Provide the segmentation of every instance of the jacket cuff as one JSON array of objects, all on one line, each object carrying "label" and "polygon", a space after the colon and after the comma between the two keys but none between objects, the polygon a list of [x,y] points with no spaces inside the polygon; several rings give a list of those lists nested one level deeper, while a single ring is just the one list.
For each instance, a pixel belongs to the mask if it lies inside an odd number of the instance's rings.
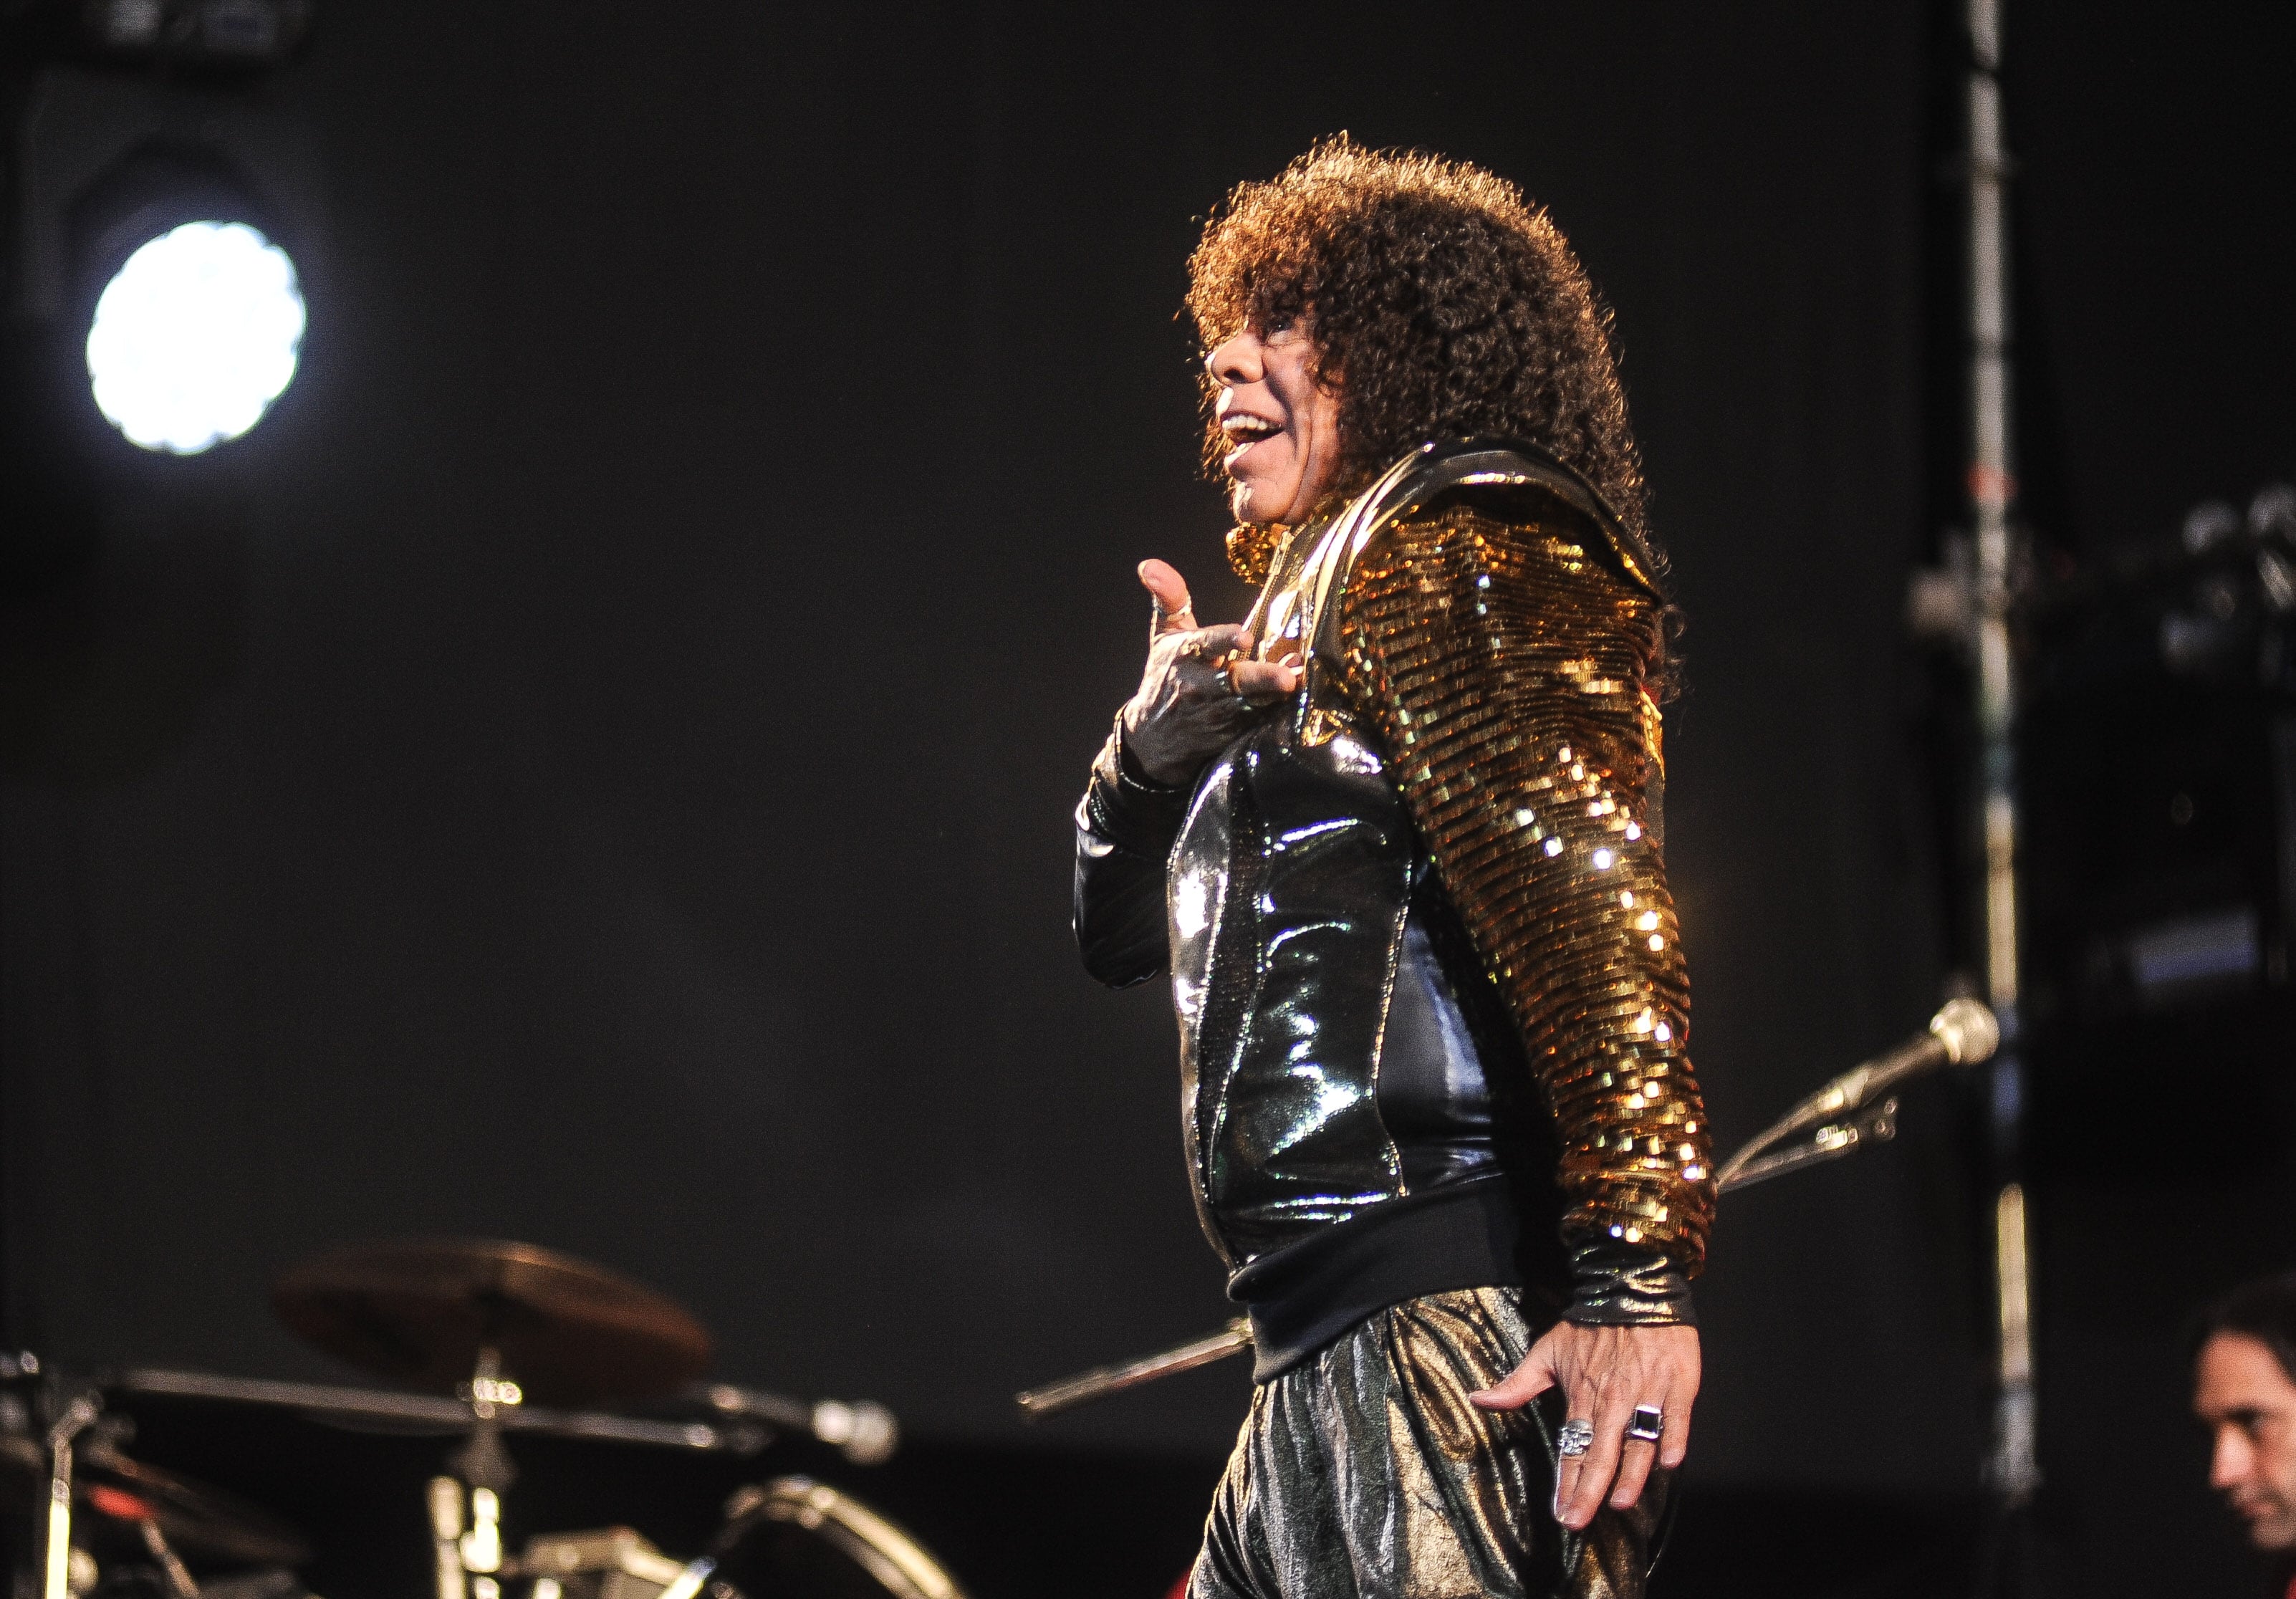
[{"label": "jacket cuff", "polygon": [[1092,833],[1128,852],[1157,858],[1168,854],[1183,824],[1191,789],[1158,783],[1142,773],[1125,745],[1120,712],[1116,725],[1094,763],[1084,802],[1085,818]]},{"label": "jacket cuff", "polygon": [[1688,1277],[1661,1252],[1636,1250],[1607,1241],[1578,1246],[1570,1254],[1576,1292],[1563,1318],[1577,1324],[1593,1325],[1698,1325]]}]

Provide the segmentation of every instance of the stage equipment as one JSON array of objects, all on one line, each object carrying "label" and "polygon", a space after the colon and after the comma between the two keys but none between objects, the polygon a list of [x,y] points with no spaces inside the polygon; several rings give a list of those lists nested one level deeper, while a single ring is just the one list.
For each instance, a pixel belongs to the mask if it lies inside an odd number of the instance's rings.
[{"label": "stage equipment", "polygon": [[[74,1444],[70,1490],[73,1510],[118,1528],[137,1529],[130,1536],[164,1561],[180,1556],[226,1564],[265,1567],[294,1567],[308,1560],[311,1552],[301,1534],[279,1516],[217,1488],[132,1459],[123,1450],[132,1429],[125,1418],[95,1412]],[[0,1436],[0,1505],[11,1513],[28,1513],[50,1505],[52,1470],[48,1456],[29,1437]]]},{"label": "stage equipment", "polygon": [[9,37],[27,66],[5,102],[10,177],[0,300],[5,387],[0,424],[11,543],[25,547],[86,545],[123,492],[144,485],[176,496],[214,474],[186,480],[178,458],[208,452],[257,428],[299,370],[323,211],[313,139],[272,100],[268,84],[304,37],[309,14],[299,0],[95,0],[91,4],[20,7]]},{"label": "stage equipment", "polygon": [[86,340],[86,369],[97,408],[125,439],[142,448],[190,455],[239,437],[255,425],[294,375],[307,316],[294,264],[264,233],[242,221],[193,220],[179,224],[136,246],[111,276],[94,305]]},{"label": "stage equipment", "polygon": [[502,1572],[531,1579],[530,1599],[692,1599],[705,1592],[716,1599],[964,1599],[964,1594],[943,1567],[904,1530],[851,1496],[803,1476],[790,1476],[742,1488],[726,1503],[724,1523],[704,1555],[680,1565],[627,1527],[537,1538],[516,1561],[504,1561]]},{"label": "stage equipment", "polygon": [[1158,1354],[1110,1366],[1100,1367],[1015,1396],[1015,1402],[1027,1419],[1035,1420],[1096,1399],[1250,1351],[1254,1345],[1248,1317],[1233,1318],[1222,1331]]},{"label": "stage equipment", "polygon": [[[320,1349],[375,1373],[433,1392],[409,1392],[152,1369],[127,1370],[78,1393],[53,1386],[45,1447],[28,1435],[0,1437],[0,1490],[48,1508],[45,1599],[71,1599],[102,1574],[72,1538],[75,1505],[135,1529],[147,1558],[176,1599],[199,1599],[176,1552],[287,1568],[308,1556],[294,1531],[259,1510],[127,1460],[118,1450],[128,1423],[103,1414],[104,1398],[170,1398],[289,1409],[319,1421],[461,1435],[447,1474],[427,1484],[436,1599],[502,1599],[505,1582],[527,1581],[529,1599],[964,1599],[955,1582],[904,1532],[853,1498],[800,1477],[746,1488],[728,1505],[724,1529],[703,1557],[681,1563],[626,1528],[535,1537],[516,1554],[503,1541],[504,1497],[517,1474],[500,1440],[512,1432],[749,1456],[767,1447],[780,1429],[808,1433],[865,1465],[890,1457],[899,1432],[891,1413],[869,1401],[805,1400],[738,1385],[698,1383],[713,1350],[709,1331],[673,1300],[601,1267],[530,1244],[484,1240],[413,1239],[348,1246],[296,1266],[274,1286],[274,1307],[289,1326]],[[572,1403],[658,1400],[668,1414],[645,1416],[542,1406],[534,1398]],[[7,1357],[0,1375],[29,1382],[42,1368],[30,1354]]]},{"label": "stage equipment", "polygon": [[[285,391],[298,370],[308,319],[301,255],[315,229],[316,185],[294,131],[232,86],[170,86],[56,67],[35,78],[15,137],[28,176],[18,200],[18,250],[10,272],[20,407],[42,403],[92,436],[91,422],[144,452],[180,456],[200,454],[252,430]],[[102,437],[74,437],[70,424],[50,434],[74,446],[85,466],[102,467]]]},{"label": "stage equipment", "polygon": [[[501,1561],[497,1580],[525,1579],[531,1599],[692,1599],[704,1592],[718,1599],[965,1599],[962,1590],[936,1560],[900,1528],[849,1495],[803,1476],[788,1476],[740,1488],[727,1500],[723,1524],[704,1555],[685,1563],[666,1554],[627,1526],[534,1538],[516,1557]],[[441,1522],[442,1551],[461,1535],[458,1523]]]},{"label": "stage equipment", "polygon": [[872,1401],[805,1400],[731,1384],[714,1383],[699,1390],[699,1397],[721,1416],[757,1420],[785,1431],[804,1432],[837,1449],[852,1464],[867,1466],[882,1464],[896,1454],[900,1440],[898,1423],[890,1410]]},{"label": "stage equipment", "polygon": [[[1858,1148],[1894,1138],[1898,1103],[1892,1091],[1941,1065],[1977,1065],[1992,1056],[2001,1039],[1998,1020],[1983,1004],[1965,997],[1950,1000],[1934,1015],[1923,1034],[1834,1078],[1742,1147],[1717,1169],[1717,1190],[1722,1195],[1800,1168],[1851,1154]],[[1034,1420],[1251,1350],[1253,1343],[1249,1318],[1236,1318],[1218,1332],[1152,1356],[1088,1371],[1014,1397],[1025,1418]]]},{"label": "stage equipment", "polygon": [[52,29],[56,44],[88,57],[138,65],[163,62],[177,70],[243,73],[279,66],[294,55],[307,37],[311,19],[308,0],[88,0],[83,4],[49,6],[62,25]]},{"label": "stage equipment", "polygon": [[[372,1423],[455,1434],[470,1432],[476,1423],[474,1401],[356,1387],[279,1381],[155,1368],[128,1368],[105,1380],[104,1391],[127,1399],[141,1397],[205,1400],[287,1410],[323,1422]],[[755,1423],[667,1419],[521,1404],[495,1404],[492,1421],[499,1431],[747,1456],[759,1452],[773,1439],[772,1429]]]},{"label": "stage equipment", "polygon": [[447,1458],[454,1475],[432,1480],[429,1505],[438,1547],[438,1599],[498,1599],[504,1559],[500,1531],[501,1500],[519,1474],[501,1439],[526,1418],[528,1397],[575,1402],[653,1398],[693,1381],[707,1370],[713,1349],[708,1331],[675,1302],[602,1267],[537,1246],[489,1240],[413,1239],[349,1246],[292,1267],[273,1287],[273,1308],[291,1329],[318,1349],[378,1375],[455,1396],[468,1439]]},{"label": "stage equipment", "polygon": [[1993,1444],[1988,1477],[2005,1506],[2023,1506],[2039,1486],[2029,1300],[2030,1256],[2021,1174],[2025,1083],[2018,1042],[2021,989],[2018,853],[2021,822],[2014,771],[2015,670],[2011,642],[2012,582],[2027,543],[2012,526],[2013,471],[2008,174],[2002,104],[2000,0],[1968,0],[1968,226],[1971,456],[1967,480],[1974,521],[1976,709],[1981,747],[1980,816],[1984,851],[1984,939],[1987,996],[2001,1021],[2005,1046],[1995,1062],[1992,1103],[1997,1175],[1995,1272],[1998,1335]]},{"label": "stage equipment", "polygon": [[1897,1102],[1890,1092],[1914,1078],[1945,1065],[1977,1065],[1993,1057],[2001,1040],[1995,1014],[1979,1002],[1965,997],[1950,1000],[1934,1015],[1926,1030],[1897,1048],[1841,1075],[1799,1103],[1730,1157],[1717,1170],[1718,1189],[1724,1193],[1760,1182],[1806,1164],[1840,1157],[1863,1143],[1885,1142],[1894,1136]]},{"label": "stage equipment", "polygon": [[2289,949],[2296,931],[2296,488],[2275,484],[2255,496],[2245,516],[2220,501],[2197,506],[2185,519],[2182,537],[2038,587],[2027,609],[2033,666],[2020,749],[2029,813],[2048,820],[2029,849],[2034,1034],[2048,1058],[2079,1062],[2084,1074],[2120,1063],[2161,1066],[2269,1053],[2296,1019]]},{"label": "stage equipment", "polygon": [[487,1240],[414,1239],[352,1245],[300,1263],[280,1276],[272,1292],[274,1309],[288,1328],[314,1347],[383,1380],[510,1409],[530,1399],[546,1404],[590,1404],[658,1398],[699,1378],[713,1358],[712,1340],[698,1321],[673,1301],[600,1267],[533,1245]]},{"label": "stage equipment", "polygon": [[[708,1581],[713,1594],[721,1586],[737,1599],[774,1599],[783,1594],[828,1599],[966,1599],[955,1579],[906,1532],[850,1496],[803,1476],[790,1476],[739,1489],[727,1502],[726,1525],[713,1543]],[[667,1590],[656,1599],[686,1599]]]},{"label": "stage equipment", "polygon": [[2021,1179],[2028,1093],[2021,1029],[2022,906],[2020,897],[2021,816],[2016,757],[2019,683],[2013,638],[2019,577],[2030,569],[2030,540],[2013,516],[2008,181],[2012,162],[2005,143],[2001,79],[2001,0],[1965,0],[1965,149],[1957,166],[1967,185],[1965,256],[1968,430],[1966,482],[1974,537],[1948,541],[1945,567],[1913,575],[1907,616],[1915,635],[1958,645],[1973,665],[1973,709],[1979,748],[1971,798],[1981,856],[1977,885],[1985,994],[2002,1021],[2004,1043],[1992,1069],[1990,1177],[1995,1194],[1997,1345],[1992,1436],[1985,1476],[2003,1506],[2024,1506],[2038,1487],[2031,1339],[2025,1316],[2030,1261]]}]

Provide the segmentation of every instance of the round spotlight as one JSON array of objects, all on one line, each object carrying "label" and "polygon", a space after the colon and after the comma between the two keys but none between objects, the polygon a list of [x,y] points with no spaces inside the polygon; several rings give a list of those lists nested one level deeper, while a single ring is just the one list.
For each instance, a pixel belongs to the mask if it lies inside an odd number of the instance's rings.
[{"label": "round spotlight", "polygon": [[149,240],[130,254],[97,299],[86,343],[86,363],[95,403],[105,418],[132,443],[149,450],[192,455],[242,435],[253,427],[288,386],[295,372],[307,316],[294,266],[287,254],[256,228],[241,222],[193,221]]}]

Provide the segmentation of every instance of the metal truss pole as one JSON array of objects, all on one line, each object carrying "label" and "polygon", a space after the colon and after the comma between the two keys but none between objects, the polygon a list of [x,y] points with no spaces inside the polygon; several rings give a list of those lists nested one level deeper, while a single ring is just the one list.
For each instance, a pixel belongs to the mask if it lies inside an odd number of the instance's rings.
[{"label": "metal truss pole", "polygon": [[2020,913],[2017,871],[2019,820],[2014,769],[2015,682],[2010,629],[2013,581],[2018,562],[2009,512],[2014,488],[2011,468],[2011,331],[2006,208],[2007,160],[2003,133],[2000,82],[2000,0],[1968,0],[1969,306],[1972,455],[1968,478],[1976,545],[1975,634],[1985,880],[1985,944],[1988,998],[2003,1023],[2004,1046],[1993,1067],[1992,1117],[1998,1181],[1995,1209],[1995,1259],[1999,1345],[1989,1483],[2005,1505],[2014,1509],[2028,1503],[2039,1485],[2029,1292],[2030,1255],[2023,1188],[2016,1178],[2026,1092],[2018,1025]]}]

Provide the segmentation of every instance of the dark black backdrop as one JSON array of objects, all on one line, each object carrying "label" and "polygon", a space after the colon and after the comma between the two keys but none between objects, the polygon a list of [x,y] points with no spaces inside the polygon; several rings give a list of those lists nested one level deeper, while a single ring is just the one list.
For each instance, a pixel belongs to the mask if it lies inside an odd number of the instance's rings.
[{"label": "dark black backdrop", "polygon": [[[119,496],[102,561],[14,608],[0,798],[8,1314],[16,1335],[82,1365],[119,1356],[252,1374],[327,1374],[266,1320],[264,1284],[294,1258],[342,1239],[430,1230],[523,1237],[595,1258],[675,1292],[718,1328],[728,1376],[802,1391],[873,1395],[943,1439],[1013,1439],[1015,1387],[1205,1329],[1226,1313],[1178,1165],[1165,997],[1096,990],[1067,945],[1067,809],[1142,644],[1139,557],[1175,559],[1213,615],[1242,604],[1218,565],[1219,502],[1194,476],[1191,344],[1173,316],[1193,228],[1223,191],[1337,128],[1486,161],[1553,206],[1617,309],[1627,375],[1691,630],[1691,694],[1669,716],[1669,854],[1696,980],[1695,1050],[1722,1141],[1928,1014],[1945,975],[1944,863],[1910,729],[1924,676],[1899,627],[1906,569],[1933,544],[1925,273],[1936,20],[1923,4],[1327,7],[1316,24],[1177,4],[1086,20],[1072,7],[460,6],[332,4],[312,54],[266,92],[315,141],[328,194],[305,372],[271,422],[202,468],[200,511],[148,488]],[[2216,98],[2210,26],[2160,18],[2149,40],[2058,1],[2017,9],[2033,90],[2032,249],[2060,356],[2064,499],[2118,536],[2152,531],[2200,492],[2244,494],[2287,453],[2286,316],[2244,285],[2286,282],[2287,132],[2259,146],[2262,91]],[[1969,1492],[1981,1447],[1984,1322],[1955,1103],[1924,1090],[1896,1148],[1732,1201],[1717,1234],[1698,1456],[1710,1481],[1937,1495]],[[1243,1386],[1229,1371],[1048,1426],[1047,1443],[1209,1454],[1234,1427]],[[2236,331],[2179,297],[2216,342],[2128,337],[2132,304],[2198,259]],[[2098,250],[2132,152],[2175,142],[2211,164],[2206,196],[2156,165],[2135,240]],[[2214,452],[2132,448],[2166,405]],[[2220,377],[2163,395],[2158,377],[2214,360]],[[2189,56],[2172,94],[2153,78],[2164,40]],[[2137,81],[2169,96],[2157,124],[2128,105]]]}]

